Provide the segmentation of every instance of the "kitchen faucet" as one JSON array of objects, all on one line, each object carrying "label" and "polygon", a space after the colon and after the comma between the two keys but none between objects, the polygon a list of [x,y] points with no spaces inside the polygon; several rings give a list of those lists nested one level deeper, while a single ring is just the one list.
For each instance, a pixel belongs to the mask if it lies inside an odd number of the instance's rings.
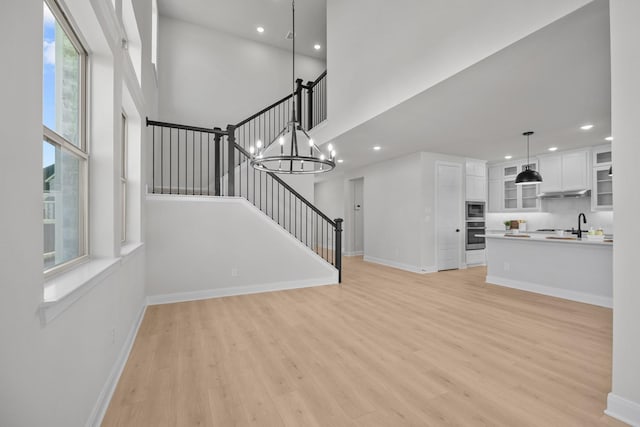
[{"label": "kitchen faucet", "polygon": [[582,235],[581,222],[580,220],[582,216],[583,222],[585,225],[587,222],[586,217],[584,213],[580,213],[578,216],[578,223],[577,238],[580,239],[581,239]]}]

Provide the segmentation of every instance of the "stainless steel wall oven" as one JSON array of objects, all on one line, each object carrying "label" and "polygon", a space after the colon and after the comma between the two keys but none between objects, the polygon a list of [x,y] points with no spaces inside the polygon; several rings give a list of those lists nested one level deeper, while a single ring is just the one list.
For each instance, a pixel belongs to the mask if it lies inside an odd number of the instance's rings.
[{"label": "stainless steel wall oven", "polygon": [[485,248],[485,238],[476,235],[483,235],[485,232],[485,221],[467,221],[466,226],[466,250],[480,250]]}]

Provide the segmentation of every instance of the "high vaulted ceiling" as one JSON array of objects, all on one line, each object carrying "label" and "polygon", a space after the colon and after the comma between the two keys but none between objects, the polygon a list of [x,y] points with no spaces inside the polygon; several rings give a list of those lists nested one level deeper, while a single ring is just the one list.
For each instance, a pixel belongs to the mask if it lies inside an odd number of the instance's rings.
[{"label": "high vaulted ceiling", "polygon": [[[495,161],[504,160],[504,155],[512,155],[514,159],[526,157],[526,142],[521,133],[532,129],[531,154],[547,153],[548,147],[555,146],[560,150],[604,144],[611,131],[610,116],[610,59],[608,1],[596,1],[564,17],[427,90],[343,134],[332,141],[343,163],[332,173],[337,173],[387,159],[419,151],[426,151]],[[587,123],[595,125],[590,131],[581,130],[580,126]],[[376,145],[383,147],[378,152],[371,149]]]},{"label": "high vaulted ceiling", "polygon": [[[285,38],[292,26],[291,0],[158,0],[159,14],[231,34],[240,37],[268,44],[282,49],[291,50],[291,41]],[[296,0],[296,52],[302,54],[322,59],[326,59],[326,0]],[[256,31],[259,25],[266,30],[261,34]],[[316,42],[322,46],[320,50],[313,49]]]}]

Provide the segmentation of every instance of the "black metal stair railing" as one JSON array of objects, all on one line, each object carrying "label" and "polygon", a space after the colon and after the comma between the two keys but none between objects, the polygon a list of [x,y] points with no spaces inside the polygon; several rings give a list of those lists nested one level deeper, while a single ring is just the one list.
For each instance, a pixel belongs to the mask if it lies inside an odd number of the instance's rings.
[{"label": "black metal stair railing", "polygon": [[[160,194],[173,194],[242,197],[246,199],[313,251],[338,269],[340,282],[341,276],[342,219],[331,219],[300,194],[282,178],[275,174],[254,169],[250,164],[251,157],[248,148],[259,139],[267,143],[275,137],[290,118],[292,94],[236,125],[230,125],[224,130],[217,128],[204,128],[147,120],[147,126],[151,128],[151,183],[150,192]],[[327,92],[323,89],[326,76],[326,71],[317,80],[306,85],[298,84],[297,105],[302,107],[307,118],[303,125],[312,127],[323,121],[326,116],[324,102],[314,101],[314,92],[318,97]],[[299,102],[304,92],[308,102]],[[308,105],[317,112],[308,113]]]}]

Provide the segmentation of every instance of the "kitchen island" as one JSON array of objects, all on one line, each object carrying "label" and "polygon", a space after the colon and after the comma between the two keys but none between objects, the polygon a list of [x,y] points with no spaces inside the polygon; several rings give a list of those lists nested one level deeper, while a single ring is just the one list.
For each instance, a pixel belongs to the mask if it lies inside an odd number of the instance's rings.
[{"label": "kitchen island", "polygon": [[545,234],[512,234],[499,233],[484,235],[486,242],[487,270],[486,282],[557,297],[612,308],[612,259],[613,243],[609,241],[596,241],[585,239],[577,240],[561,239],[553,235]]}]

